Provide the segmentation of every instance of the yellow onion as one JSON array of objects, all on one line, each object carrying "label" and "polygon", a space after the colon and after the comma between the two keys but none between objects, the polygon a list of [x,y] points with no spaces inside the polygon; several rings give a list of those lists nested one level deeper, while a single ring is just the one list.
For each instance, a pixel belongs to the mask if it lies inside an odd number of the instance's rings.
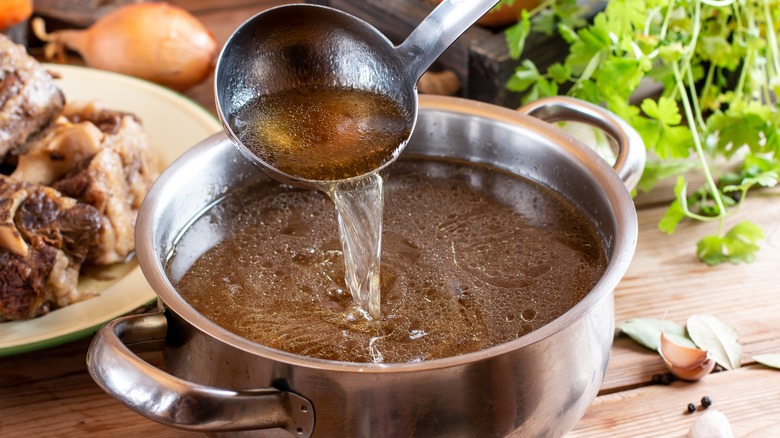
[{"label": "yellow onion", "polygon": [[41,19],[34,20],[33,28],[37,36],[47,43],[45,53],[47,58],[61,57],[65,48],[78,52],[87,66],[139,77],[181,91],[203,81],[212,71],[218,47],[213,36],[198,19],[183,9],[166,3],[140,3],[126,5],[99,19],[89,28],[82,30],[69,29],[46,33]]},{"label": "yellow onion", "polygon": [[710,373],[713,369],[716,362],[706,351],[677,344],[662,332],[661,336],[659,352],[667,367],[674,375],[683,380],[694,381],[698,380]]}]

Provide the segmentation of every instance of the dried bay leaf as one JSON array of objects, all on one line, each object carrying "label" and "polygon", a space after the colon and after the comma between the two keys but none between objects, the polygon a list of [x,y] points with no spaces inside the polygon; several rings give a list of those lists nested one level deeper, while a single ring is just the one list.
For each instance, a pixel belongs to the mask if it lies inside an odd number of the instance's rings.
[{"label": "dried bay leaf", "polygon": [[768,367],[780,369],[780,353],[773,354],[768,354],[754,355],[753,359],[757,362]]},{"label": "dried bay leaf", "polygon": [[696,347],[693,341],[686,336],[685,328],[680,325],[670,321],[648,318],[634,318],[628,320],[618,327],[620,330],[641,345],[654,351],[658,351],[660,344],[660,339],[662,330],[673,342],[679,345],[694,348]]},{"label": "dried bay leaf", "polygon": [[741,346],[738,341],[739,335],[735,329],[727,325],[712,315],[702,314],[689,317],[687,324],[687,332],[689,336],[698,347],[709,352],[719,365],[729,370],[739,368],[741,364]]}]

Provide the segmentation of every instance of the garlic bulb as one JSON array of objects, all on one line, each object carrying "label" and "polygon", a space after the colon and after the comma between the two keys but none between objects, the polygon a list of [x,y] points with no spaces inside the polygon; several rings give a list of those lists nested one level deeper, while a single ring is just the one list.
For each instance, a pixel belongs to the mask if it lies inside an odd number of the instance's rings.
[{"label": "garlic bulb", "polygon": [[662,331],[659,352],[669,370],[680,379],[692,381],[698,380],[711,372],[716,363],[715,361],[706,351],[676,344]]},{"label": "garlic bulb", "polygon": [[710,410],[701,415],[694,423],[690,429],[687,436],[689,438],[735,438],[728,419],[722,412],[714,410]]}]

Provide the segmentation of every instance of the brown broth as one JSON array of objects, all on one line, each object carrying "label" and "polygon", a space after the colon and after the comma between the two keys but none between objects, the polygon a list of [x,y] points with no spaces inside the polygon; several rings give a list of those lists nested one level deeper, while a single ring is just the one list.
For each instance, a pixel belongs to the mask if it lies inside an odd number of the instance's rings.
[{"label": "brown broth", "polygon": [[303,87],[263,96],[250,101],[238,112],[241,116],[233,121],[232,125],[242,143],[254,154],[275,168],[288,174],[310,180],[328,181],[351,178],[368,173],[388,163],[406,141],[411,132],[413,118],[388,96],[372,92],[347,88],[325,87],[307,88]]},{"label": "brown broth", "polygon": [[182,238],[168,266],[169,275],[179,292],[198,312],[232,332],[263,345],[311,357],[354,362],[409,362],[454,356],[510,341],[550,322],[580,301],[604,273],[606,258],[602,243],[585,217],[560,196],[532,182],[480,166],[427,159],[397,161],[386,185],[381,279],[382,317],[376,320],[351,320],[346,316],[353,301],[344,282],[344,264],[333,203],[320,192],[295,189],[266,180],[228,196],[197,220]]}]

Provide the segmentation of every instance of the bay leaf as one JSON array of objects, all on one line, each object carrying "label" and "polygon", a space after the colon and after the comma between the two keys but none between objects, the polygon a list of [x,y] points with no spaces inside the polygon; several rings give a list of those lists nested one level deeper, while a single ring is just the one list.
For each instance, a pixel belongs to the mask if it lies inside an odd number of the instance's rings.
[{"label": "bay leaf", "polygon": [[679,345],[694,348],[697,346],[686,336],[684,327],[671,321],[648,318],[634,318],[628,320],[619,326],[620,330],[636,342],[645,347],[654,351],[658,351],[660,344],[660,338],[662,330],[672,341]]},{"label": "bay leaf", "polygon": [[741,364],[742,349],[739,343],[739,336],[736,330],[724,323],[714,316],[705,314],[700,314],[689,317],[686,326],[688,335],[698,347],[709,352],[719,365],[729,370],[739,368]]},{"label": "bay leaf", "polygon": [[754,355],[753,359],[757,362],[768,367],[780,369],[780,353],[776,353],[772,354],[768,354]]}]

